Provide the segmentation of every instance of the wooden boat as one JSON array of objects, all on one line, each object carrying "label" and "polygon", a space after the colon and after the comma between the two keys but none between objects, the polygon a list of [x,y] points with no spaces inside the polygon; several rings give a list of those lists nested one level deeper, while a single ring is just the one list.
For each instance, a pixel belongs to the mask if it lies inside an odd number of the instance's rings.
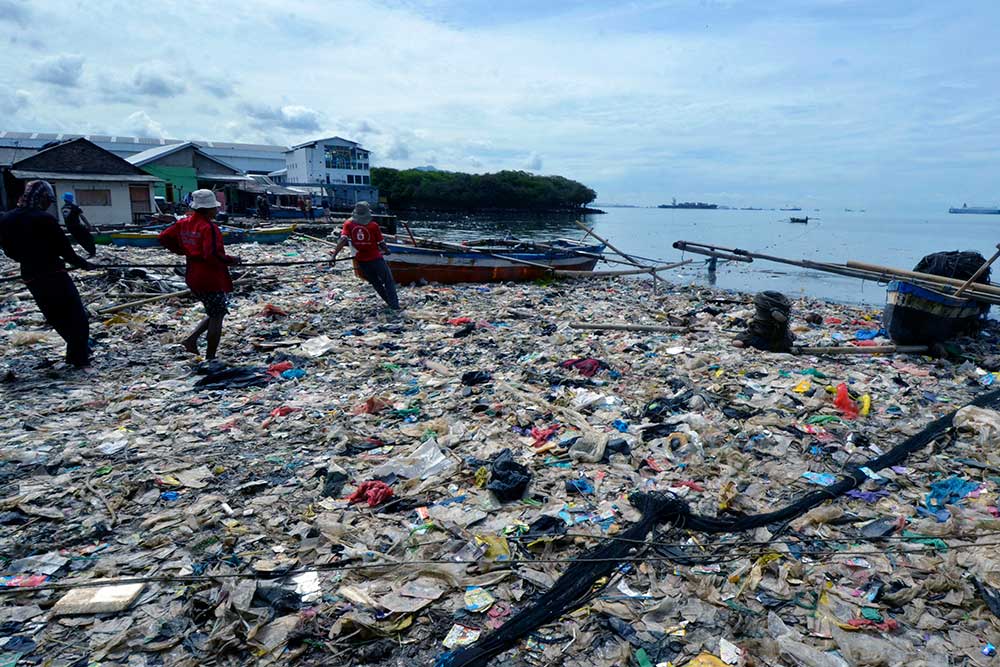
[{"label": "wooden boat", "polygon": [[[268,244],[278,244],[287,240],[296,229],[295,225],[279,227],[265,227],[244,229],[225,226],[221,227],[224,243],[229,244],[249,243]],[[158,231],[144,231],[140,232],[109,232],[110,243],[117,246],[138,247],[159,247]]]},{"label": "wooden boat", "polygon": [[887,289],[886,304],[883,314],[883,325],[892,340],[901,345],[935,343],[975,331],[980,325],[986,314],[980,303],[972,299],[958,298],[904,281],[896,280],[889,283]]},{"label": "wooden boat", "polygon": [[511,281],[528,281],[542,278],[550,273],[549,267],[560,270],[592,271],[605,248],[604,244],[585,244],[568,240],[553,241],[544,244],[518,241],[492,240],[455,244],[420,240],[418,245],[399,243],[388,243],[391,253],[386,258],[396,283],[409,284],[423,281],[450,284],[471,282],[484,283]]},{"label": "wooden boat", "polygon": [[808,217],[790,217],[789,222],[792,223],[797,223],[804,224],[808,223],[809,219]]}]

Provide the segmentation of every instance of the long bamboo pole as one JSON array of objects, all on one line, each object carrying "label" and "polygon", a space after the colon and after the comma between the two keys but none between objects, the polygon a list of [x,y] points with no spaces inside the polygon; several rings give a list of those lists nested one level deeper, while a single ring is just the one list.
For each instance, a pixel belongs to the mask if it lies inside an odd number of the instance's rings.
[{"label": "long bamboo pole", "polygon": [[674,326],[654,325],[643,325],[623,323],[604,322],[598,323],[572,322],[569,326],[574,329],[591,330],[606,330],[629,331],[667,333],[683,333],[690,330],[687,328]]},{"label": "long bamboo pole", "polygon": [[[962,287],[965,281],[920,272],[910,271],[861,262],[849,261],[845,264],[851,268],[855,268],[886,276],[916,279],[945,286]],[[977,292],[1000,296],[1000,288],[980,283],[973,283],[971,287]]]},{"label": "long bamboo pole", "polygon": [[791,347],[791,353],[797,355],[868,355],[894,353],[922,353],[928,351],[928,346],[924,345],[884,345],[880,346],[822,346],[818,347],[802,346],[795,346]]},{"label": "long bamboo pole", "polygon": [[[187,296],[191,294],[191,290],[188,289],[164,294],[158,296],[142,299],[121,304],[115,306],[98,309],[95,312],[102,315],[111,314],[134,307],[145,305],[151,303],[158,302],[170,298]],[[234,280],[232,284],[242,284],[250,281],[249,277]]]},{"label": "long bamboo pole", "polygon": [[694,260],[683,260],[685,261],[654,267],[645,267],[628,270],[596,271],[562,270],[554,270],[553,275],[557,277],[573,278],[578,277],[586,278],[591,277],[597,278],[649,274],[655,275],[659,272],[670,270],[690,263]]},{"label": "long bamboo pole", "polygon": [[[637,260],[620,250],[607,240],[596,234],[592,229],[585,226],[582,222],[575,220],[575,224],[585,231],[588,235],[592,236],[633,265],[639,268],[644,267]],[[662,280],[655,271],[650,271],[652,281],[653,293],[656,294],[658,281]]]},{"label": "long bamboo pole", "polygon": [[[676,241],[672,247],[683,251],[710,256],[716,255],[721,251],[754,259],[758,259],[865,280],[882,281],[898,277],[931,289],[949,288],[961,286],[962,281],[933,275],[906,271],[856,262],[849,262],[843,265],[805,260],[796,260],[737,249],[680,241]],[[1000,289],[975,282],[964,297],[990,303],[1000,303]],[[950,295],[942,292],[946,296]]]},{"label": "long bamboo pole", "polygon": [[1000,256],[1000,243],[997,246],[997,251],[955,292],[954,296],[959,297],[968,289],[970,285],[977,281],[983,274]]}]

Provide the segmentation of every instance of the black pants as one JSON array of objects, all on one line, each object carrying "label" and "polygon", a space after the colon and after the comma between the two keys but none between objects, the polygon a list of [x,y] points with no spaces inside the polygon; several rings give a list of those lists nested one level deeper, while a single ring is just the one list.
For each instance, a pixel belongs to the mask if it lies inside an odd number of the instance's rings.
[{"label": "black pants", "polygon": [[87,252],[89,257],[94,257],[96,253],[96,246],[95,241],[90,231],[82,224],[78,222],[75,224],[67,223],[67,228],[70,233],[76,242]]},{"label": "black pants", "polygon": [[370,283],[385,303],[395,310],[400,308],[394,280],[390,269],[383,257],[375,260],[363,262],[358,260],[357,266],[364,279]]},{"label": "black pants", "polygon": [[30,281],[27,286],[35,301],[46,320],[67,343],[66,362],[79,367],[89,365],[89,319],[76,287],[69,275],[64,272],[42,275]]}]

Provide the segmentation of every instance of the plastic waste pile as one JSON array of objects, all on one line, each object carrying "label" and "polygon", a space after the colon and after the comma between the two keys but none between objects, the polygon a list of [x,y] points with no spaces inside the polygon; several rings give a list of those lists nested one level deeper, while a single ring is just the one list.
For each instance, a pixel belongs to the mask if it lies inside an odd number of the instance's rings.
[{"label": "plastic waste pile", "polygon": [[[623,533],[640,515],[627,499],[632,491],[673,492],[700,514],[728,517],[765,512],[822,487],[997,384],[997,327],[949,345],[947,356],[796,356],[731,346],[756,316],[752,295],[678,286],[652,296],[648,282],[620,280],[401,288],[405,317],[385,313],[373,291],[343,268],[307,265],[256,269],[234,295],[217,364],[186,355],[175,343],[202,318],[201,305],[180,296],[99,316],[97,310],[184,286],[169,268],[76,274],[92,317],[95,368],[82,373],[61,366],[62,347],[16,281],[0,285],[0,377],[5,406],[0,424],[0,665],[429,664],[493,632],[553,584],[576,556]],[[996,665],[1000,633],[999,412],[970,406],[957,413],[954,430],[898,466],[872,473],[863,486],[790,522],[740,534],[702,534],[681,528],[656,530],[558,622],[538,628],[490,665],[670,666],[779,665],[814,667]],[[800,299],[792,302],[790,331],[801,345],[885,344],[877,311]],[[240,250],[246,261],[319,259],[327,249],[304,241]],[[681,333],[572,329],[577,321],[670,325]],[[120,264],[169,262],[164,253],[134,249],[101,249]]]}]

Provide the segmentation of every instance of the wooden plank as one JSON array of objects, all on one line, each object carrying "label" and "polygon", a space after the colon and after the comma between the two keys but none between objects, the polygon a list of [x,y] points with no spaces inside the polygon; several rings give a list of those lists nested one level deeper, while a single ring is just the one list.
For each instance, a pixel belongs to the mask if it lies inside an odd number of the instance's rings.
[{"label": "wooden plank", "polygon": [[921,353],[927,352],[929,348],[925,345],[912,345],[908,346],[898,345],[884,345],[880,346],[830,346],[824,347],[792,346],[791,354],[800,355],[858,355]]},{"label": "wooden plank", "polygon": [[580,322],[571,322],[569,326],[574,329],[591,330],[607,330],[668,333],[683,333],[690,330],[684,327],[657,325],[644,325],[623,323],[605,322],[594,323]]},{"label": "wooden plank", "polygon": [[685,261],[654,267],[645,267],[629,270],[597,271],[555,270],[553,272],[554,276],[564,278],[582,278],[591,277],[596,278],[635,275],[652,274],[656,275],[659,272],[670,270],[690,263],[694,260],[685,260]]}]

